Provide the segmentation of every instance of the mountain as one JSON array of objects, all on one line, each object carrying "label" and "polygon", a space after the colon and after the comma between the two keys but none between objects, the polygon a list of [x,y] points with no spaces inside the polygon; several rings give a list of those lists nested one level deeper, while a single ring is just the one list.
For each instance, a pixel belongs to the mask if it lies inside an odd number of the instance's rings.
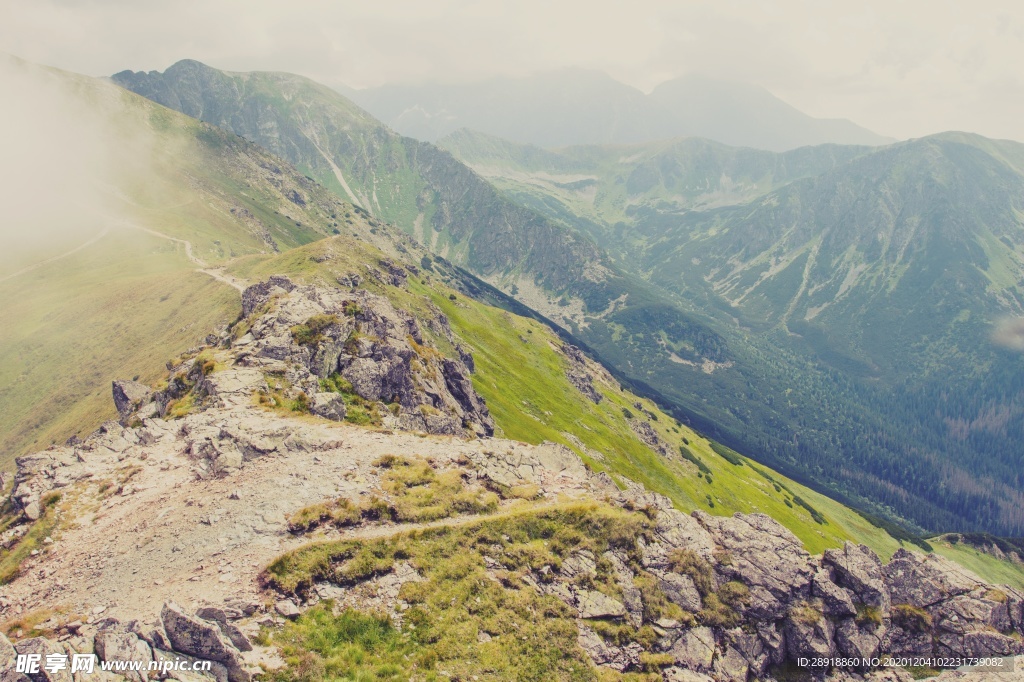
[{"label": "mountain", "polygon": [[[919,224],[927,213],[975,228],[969,214],[993,210],[1000,220],[1014,216],[1013,184],[987,196],[988,173],[1013,163],[1013,146],[980,140],[975,147],[995,165],[962,168],[961,175],[981,173],[949,203],[942,188],[971,155],[951,151],[946,170],[932,167],[927,145],[918,141],[880,148],[827,145],[773,153],[690,139],[615,147],[587,146],[549,152],[470,134],[454,136],[482,159],[465,159],[508,193],[502,194],[446,151],[391,133],[338,94],[296,76],[277,74],[226,74],[194,62],[182,62],[162,74],[118,73],[115,81],[223,125],[276,152],[341,193],[345,184],[380,216],[395,222],[429,248],[563,326],[610,363],[621,376],[708,434],[849,502],[924,530],[987,531],[1011,536],[1024,528],[1018,509],[1022,486],[1005,451],[1016,435],[1018,356],[993,348],[982,331],[968,350],[950,346],[956,325],[969,325],[950,304],[977,296],[995,301],[980,314],[982,326],[1015,310],[1000,300],[1007,291],[986,288],[977,277],[928,291],[914,310],[922,324],[891,323],[909,303],[883,284],[871,306],[892,311],[887,320],[859,311],[842,330],[787,314],[797,293],[777,294],[772,285],[799,286],[804,277],[795,258],[810,254],[824,232],[842,239],[874,233],[892,202],[913,207],[906,220]],[[925,259],[889,267],[909,284],[946,264]],[[805,316],[829,294],[823,278],[803,310]],[[842,265],[845,272],[882,254],[868,249]],[[998,251],[1016,249],[1012,229],[1004,241],[983,240]],[[992,201],[992,208],[971,208],[971,192]],[[962,367],[1001,367],[998,379]],[[927,408],[939,394],[949,403],[940,411]],[[895,349],[889,368],[873,359]],[[873,338],[874,350],[856,345],[863,335]],[[794,241],[778,254],[771,250],[783,238]],[[930,204],[912,196],[927,185]],[[1003,278],[1015,265],[1009,264],[990,271]],[[943,389],[948,376],[958,376],[953,392]],[[917,150],[902,162],[899,149]],[[829,279],[837,296],[843,280]]]},{"label": "mountain", "polygon": [[388,85],[362,90],[345,89],[346,95],[399,132],[433,142],[463,127],[517,142],[548,148],[584,144],[631,144],[675,137],[703,137],[734,146],[780,151],[818,144],[878,145],[893,141],[844,120],[817,119],[804,114],[763,89],[746,84],[689,76],[662,83],[647,95],[596,70],[569,69],[520,78],[497,78],[465,85]]},{"label": "mountain", "polygon": [[[0,345],[0,358],[31,379],[5,384],[4,409],[34,408],[38,429],[73,424],[71,439],[15,450],[14,472],[0,471],[0,675],[5,679],[70,679],[69,666],[93,663],[105,679],[138,681],[141,673],[205,681],[356,679],[686,679],[706,673],[730,682],[786,676],[801,658],[820,654],[846,661],[887,655],[1000,658],[1023,653],[1024,578],[1020,566],[947,536],[934,544],[821,494],[695,431],[632,390],[560,329],[520,303],[351,204],[255,144],[98,80],[18,64],[23,78],[61,92],[58,100],[24,99],[44,138],[54,113],[77,133],[91,116],[93,140],[129,167],[100,172],[82,147],[64,148],[66,167],[29,178],[39,197],[59,175],[63,187],[95,188],[89,216],[110,232],[91,236],[76,222],[43,259],[7,265],[5,322],[22,335],[18,345]],[[840,663],[822,679],[849,680],[849,665]],[[36,228],[55,215],[37,205]],[[909,679],[910,671],[886,669],[885,676]],[[102,388],[104,406],[93,404],[93,388]]]},{"label": "mountain", "polygon": [[607,267],[599,250],[587,239],[507,200],[467,167],[439,148],[397,135],[334,91],[296,75],[272,73],[229,74],[186,59],[159,73],[123,72],[113,76],[114,82],[155,101],[249,139],[285,159],[374,216],[400,226],[436,252],[482,276],[518,282],[521,288],[539,289],[535,299],[539,305],[545,297],[582,296],[592,287],[622,288],[621,276]]},{"label": "mountain", "polygon": [[661,130],[666,133],[663,137],[676,136],[704,137],[733,146],[744,146],[775,151],[784,151],[810,145],[832,144],[877,146],[895,141],[863,128],[846,119],[818,119],[803,113],[762,88],[742,83],[716,80],[694,76],[687,76],[660,84],[648,96],[653,106],[659,108],[667,118]]},{"label": "mountain", "polygon": [[718,434],[796,475],[792,467],[832,486],[833,493],[876,502],[923,527],[997,528],[1008,534],[1020,533],[1021,480],[1011,454],[1020,435],[1021,356],[991,343],[992,329],[1004,318],[1022,313],[1021,145],[953,132],[876,149],[820,146],[775,155],[691,140],[624,147],[578,147],[548,152],[462,131],[441,142],[517,200],[586,231],[611,254],[618,267],[643,277],[692,311],[718,320],[707,324],[729,349],[731,365],[687,369],[626,330],[643,331],[638,319],[605,333],[618,336],[621,355],[609,355],[612,362],[632,363],[634,375],[724,431]]}]

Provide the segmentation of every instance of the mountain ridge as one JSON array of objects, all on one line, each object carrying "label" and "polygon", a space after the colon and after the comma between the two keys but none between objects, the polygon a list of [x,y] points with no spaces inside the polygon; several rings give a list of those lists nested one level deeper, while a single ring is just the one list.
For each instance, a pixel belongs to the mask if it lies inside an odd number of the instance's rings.
[{"label": "mountain ridge", "polygon": [[726,144],[778,151],[825,143],[878,145],[894,141],[842,119],[818,119],[804,114],[760,87],[687,75],[659,84],[649,95],[619,82],[598,70],[570,69],[517,78],[504,77],[463,85],[388,85],[362,90],[344,89],[347,95],[397,130],[412,137],[435,141],[464,126],[518,142],[547,147],[587,144],[641,143],[671,137],[706,137]]}]

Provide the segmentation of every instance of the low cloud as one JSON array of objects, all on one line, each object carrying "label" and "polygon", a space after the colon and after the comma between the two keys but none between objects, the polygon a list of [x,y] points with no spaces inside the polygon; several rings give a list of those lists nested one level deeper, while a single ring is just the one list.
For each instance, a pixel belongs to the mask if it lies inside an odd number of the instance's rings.
[{"label": "low cloud", "polygon": [[389,82],[454,82],[572,67],[598,68],[645,91],[668,78],[694,73],[755,83],[815,116],[849,118],[880,133],[904,138],[952,129],[977,132],[988,136],[1024,140],[1024,71],[1024,16],[1016,0],[978,0],[969,3],[926,0],[865,0],[859,3],[825,3],[814,0],[687,2],[640,0],[623,5],[579,0],[482,2],[478,0],[394,0],[384,3],[325,0],[298,0],[288,3],[223,0],[214,3],[191,0],[169,3],[94,0],[84,3],[65,0],[0,0],[0,48],[35,61],[94,75],[107,75],[125,69],[163,69],[181,58],[193,58],[229,70],[279,70],[300,73],[332,86],[370,87]]}]

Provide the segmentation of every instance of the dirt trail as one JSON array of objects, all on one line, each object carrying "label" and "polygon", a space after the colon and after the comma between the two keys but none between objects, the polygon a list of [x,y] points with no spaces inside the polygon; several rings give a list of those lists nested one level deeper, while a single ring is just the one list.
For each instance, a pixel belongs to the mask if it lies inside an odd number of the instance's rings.
[{"label": "dirt trail", "polygon": [[92,245],[107,235],[109,231],[109,227],[102,229],[97,235],[73,249],[62,254],[45,259],[34,264],[21,269],[15,272],[0,278],[1,283],[35,270],[39,268],[75,254]]},{"label": "dirt trail", "polygon": [[[194,254],[192,245],[190,241],[173,237],[155,230],[126,222],[121,222],[118,226],[144,232],[163,239],[182,244],[188,260],[197,266],[196,270],[234,288],[240,292],[244,291],[247,285],[244,281],[235,278],[225,272],[223,268],[211,267],[204,261]],[[75,254],[96,243],[110,232],[110,227],[106,227],[95,236],[71,250],[61,254],[43,260],[0,278],[0,283],[13,279]]]},{"label": "dirt trail", "polygon": [[207,263],[194,254],[192,245],[190,241],[173,237],[152,229],[129,223],[122,223],[126,227],[145,232],[163,239],[182,244],[184,247],[187,258],[194,264],[198,266],[196,270],[234,288],[240,292],[244,291],[247,286],[245,282],[229,275],[221,268],[210,267]]},{"label": "dirt trail", "polygon": [[[164,601],[171,600],[188,607],[228,601],[263,602],[271,597],[258,582],[260,571],[282,553],[317,539],[370,539],[412,530],[473,523],[485,517],[461,516],[423,524],[385,524],[297,537],[288,531],[287,516],[308,505],[342,496],[356,501],[378,489],[379,470],[371,464],[385,454],[425,457],[443,469],[468,460],[478,461],[491,449],[534,451],[533,447],[496,439],[474,440],[377,431],[341,423],[282,417],[255,407],[236,406],[205,411],[201,422],[153,421],[165,432],[149,444],[127,444],[115,433],[90,450],[76,450],[74,458],[91,473],[83,481],[64,490],[64,520],[47,551],[28,560],[20,577],[3,589],[12,606],[0,615],[0,622],[40,609],[60,608],[83,616],[99,612],[121,618],[155,617]],[[291,435],[301,445],[246,461],[240,469],[222,477],[200,479],[180,431],[183,427],[199,433],[210,428],[245,429],[254,424]],[[552,503],[583,492],[579,482],[553,478],[543,484]],[[119,494],[97,492],[105,480],[123,489]],[[505,506],[497,515],[516,511]]]}]

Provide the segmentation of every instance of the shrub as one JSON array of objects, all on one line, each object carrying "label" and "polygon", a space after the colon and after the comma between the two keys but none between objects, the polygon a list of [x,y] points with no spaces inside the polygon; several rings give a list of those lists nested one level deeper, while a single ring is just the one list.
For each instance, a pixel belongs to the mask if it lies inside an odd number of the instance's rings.
[{"label": "shrub", "polygon": [[710,474],[711,470],[704,464],[702,460],[698,457],[684,444],[679,446],[680,453],[683,458],[692,463],[698,468],[699,473]]},{"label": "shrub", "polygon": [[698,621],[705,626],[712,627],[731,628],[740,624],[741,620],[740,616],[731,606],[727,604],[715,593],[712,593],[703,598],[703,608],[697,616]]},{"label": "shrub", "polygon": [[308,346],[317,345],[324,339],[323,332],[332,325],[337,323],[338,319],[335,315],[327,314],[320,314],[310,317],[305,323],[294,326],[290,330],[294,341],[299,345]]},{"label": "shrub", "polygon": [[924,609],[908,604],[894,604],[891,611],[893,623],[905,631],[916,633],[924,633],[929,632],[932,626],[933,622],[932,616]]},{"label": "shrub", "polygon": [[713,451],[720,455],[724,459],[735,466],[742,466],[744,463],[743,458],[740,454],[729,448],[715,441],[710,441],[710,445]]},{"label": "shrub", "polygon": [[327,377],[319,380],[321,390],[328,392],[332,392],[351,395],[355,393],[353,385],[346,379],[338,373],[333,373]]},{"label": "shrub", "polygon": [[309,399],[306,393],[300,392],[295,399],[290,402],[289,407],[290,411],[305,413],[309,411],[310,404]]},{"label": "shrub", "polygon": [[713,569],[710,563],[693,550],[683,548],[674,550],[668,554],[669,568],[677,573],[689,576],[700,594],[704,596],[712,593],[714,589]]}]

